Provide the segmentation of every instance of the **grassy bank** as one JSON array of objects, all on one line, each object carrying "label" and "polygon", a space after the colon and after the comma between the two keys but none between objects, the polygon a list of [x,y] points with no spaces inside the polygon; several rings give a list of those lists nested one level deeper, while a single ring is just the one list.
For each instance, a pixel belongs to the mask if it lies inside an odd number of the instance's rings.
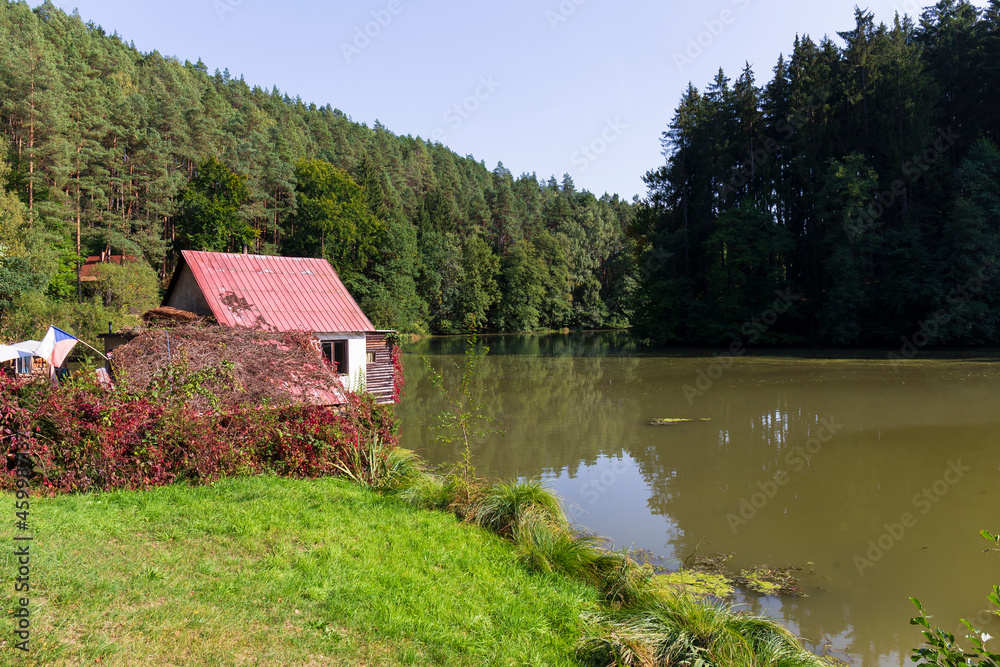
[{"label": "grassy bank", "polygon": [[[596,538],[577,534],[557,498],[535,481],[491,482],[474,477],[468,458],[447,475],[431,474],[418,456],[398,447],[393,413],[360,396],[350,400],[344,411],[286,408],[200,414],[185,400],[165,400],[160,390],[107,392],[91,379],[81,378],[57,389],[0,378],[0,428],[16,470],[0,469],[0,485],[11,490],[26,485],[22,475],[31,475],[31,633],[29,656],[15,653],[15,622],[27,624],[13,585],[18,565],[13,548],[0,553],[8,627],[0,627],[0,664],[296,665],[365,664],[664,666],[685,664],[707,667],[823,667],[830,663],[804,650],[787,629],[716,602],[692,599],[690,586],[655,573],[626,551],[607,552]],[[167,398],[180,399],[187,390],[207,390],[202,377],[179,368],[179,379],[163,378]],[[9,526],[15,522],[14,499],[8,496]]]},{"label": "grassy bank", "polygon": [[[573,664],[574,648],[581,634],[581,613],[595,607],[595,589],[556,575],[533,574],[516,561],[513,546],[492,535],[460,524],[449,514],[423,511],[336,479],[302,481],[259,477],[224,480],[210,487],[171,486],[148,491],[32,498],[32,652],[26,657],[11,649],[13,623],[8,613],[1,623],[0,663],[31,665],[214,665]],[[5,584],[0,595],[6,610],[13,609],[14,559],[7,548],[0,559]],[[5,494],[4,505],[13,509],[11,494]]]}]

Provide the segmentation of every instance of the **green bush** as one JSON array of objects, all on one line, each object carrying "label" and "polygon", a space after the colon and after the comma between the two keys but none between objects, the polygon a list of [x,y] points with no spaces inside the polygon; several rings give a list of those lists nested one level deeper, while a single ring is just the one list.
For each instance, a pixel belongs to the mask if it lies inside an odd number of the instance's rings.
[{"label": "green bush", "polygon": [[159,305],[161,299],[159,278],[154,270],[143,260],[135,260],[120,265],[109,263],[101,264],[96,267],[96,285],[97,295],[102,299],[105,306],[121,313],[140,315],[144,312]]}]

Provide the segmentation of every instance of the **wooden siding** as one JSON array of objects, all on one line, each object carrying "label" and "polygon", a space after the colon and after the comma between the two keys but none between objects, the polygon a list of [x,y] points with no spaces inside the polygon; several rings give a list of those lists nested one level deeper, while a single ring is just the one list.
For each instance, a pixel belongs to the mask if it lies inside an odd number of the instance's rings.
[{"label": "wooden siding", "polygon": [[374,363],[367,363],[365,372],[366,388],[376,399],[378,403],[387,404],[393,402],[394,371],[391,358],[391,351],[386,339],[386,333],[366,333],[366,353],[374,353],[375,359]]}]

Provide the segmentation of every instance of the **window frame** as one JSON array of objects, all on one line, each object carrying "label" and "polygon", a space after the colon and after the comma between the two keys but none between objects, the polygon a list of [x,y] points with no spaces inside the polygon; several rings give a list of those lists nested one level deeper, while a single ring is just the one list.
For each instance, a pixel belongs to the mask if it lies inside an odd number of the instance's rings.
[{"label": "window frame", "polygon": [[[339,375],[350,375],[350,348],[348,339],[324,339],[319,342],[321,342],[321,348],[324,359],[330,364]],[[337,360],[338,356],[337,351],[339,347],[342,351],[343,369],[340,368],[340,364]]]}]

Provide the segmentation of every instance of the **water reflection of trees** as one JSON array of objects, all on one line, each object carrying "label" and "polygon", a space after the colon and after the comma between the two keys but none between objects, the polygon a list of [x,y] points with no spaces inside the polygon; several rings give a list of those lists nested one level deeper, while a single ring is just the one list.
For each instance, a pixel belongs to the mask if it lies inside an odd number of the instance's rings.
[{"label": "water reflection of trees", "polygon": [[[526,335],[509,334],[479,336],[480,343],[489,347],[491,356],[570,356],[577,357],[638,355],[639,349],[633,338],[626,332],[606,331],[602,332],[578,332],[566,334]],[[437,356],[462,355],[465,348],[466,336],[440,336],[421,339],[407,346],[405,351],[409,354]]]},{"label": "water reflection of trees", "polygon": [[[605,356],[620,348],[606,339],[575,336],[547,336],[525,337],[506,336],[490,338],[491,354],[482,361],[481,371],[472,381],[472,395],[486,406],[484,412],[496,418],[495,427],[505,432],[505,436],[488,435],[474,444],[474,462],[480,474],[491,476],[538,476],[566,471],[575,476],[579,468],[591,465],[602,455],[620,456],[625,432],[635,409],[625,398],[623,388],[634,381],[639,360],[633,357]],[[436,442],[433,416],[444,410],[445,401],[430,383],[418,349],[404,357],[407,385],[401,409],[404,446],[421,450],[431,463],[456,462],[461,451],[458,445],[447,447]],[[429,360],[444,377],[446,385],[455,386],[462,374],[452,363],[462,364],[461,339],[433,339],[434,346],[427,350]]]},{"label": "water reflection of trees", "polygon": [[[638,464],[650,491],[648,506],[651,513],[668,515],[679,529],[664,537],[664,554],[682,561],[688,555],[735,551],[734,566],[738,568],[766,562],[777,565],[798,564],[785,548],[792,542],[800,547],[794,551],[805,554],[802,544],[825,544],[843,514],[853,514],[869,501],[862,495],[848,497],[855,509],[822,501],[828,491],[822,482],[818,456],[836,457],[837,439],[820,442],[820,435],[828,436],[822,418],[837,420],[827,405],[806,395],[790,396],[788,390],[775,386],[768,390],[759,387],[737,393],[722,391],[703,407],[712,421],[676,427],[684,439],[673,446],[666,446],[653,435],[645,437],[627,451]],[[778,613],[795,620],[804,628],[823,627],[825,632],[837,634],[850,629],[848,606],[802,604],[792,599],[783,600]],[[735,536],[726,515],[740,516],[740,501],[761,492],[758,482],[777,490],[762,509],[752,508],[756,514],[735,527],[744,534]],[[804,447],[813,437],[820,450],[807,462],[795,449]],[[784,472],[789,481],[780,488],[774,480]],[[789,461],[802,468],[796,473]],[[816,560],[816,555],[798,561]]]}]

